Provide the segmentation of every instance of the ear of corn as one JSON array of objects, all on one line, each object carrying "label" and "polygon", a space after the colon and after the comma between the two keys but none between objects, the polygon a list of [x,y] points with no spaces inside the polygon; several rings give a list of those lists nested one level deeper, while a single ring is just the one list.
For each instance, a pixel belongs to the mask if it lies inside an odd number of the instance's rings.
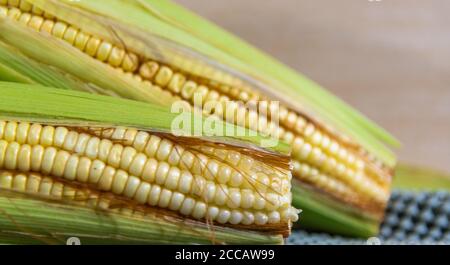
[{"label": "ear of corn", "polygon": [[[159,223],[165,218],[174,222],[164,229],[168,233],[175,232],[171,226],[179,223],[181,231],[186,220],[193,222],[194,230],[201,230],[200,223],[211,223],[203,226],[203,235],[191,239],[190,243],[203,242],[208,231],[213,233],[216,226],[230,227],[219,231],[230,231],[229,242],[225,232],[219,236],[226,243],[239,243],[241,229],[258,231],[255,236],[241,242],[273,243],[277,237],[270,234],[288,236],[292,222],[297,220],[297,211],[291,205],[289,160],[287,156],[256,145],[264,136],[248,136],[240,138],[219,138],[215,135],[199,137],[184,137],[176,138],[170,134],[171,123],[176,116],[163,107],[138,102],[68,90],[55,89],[39,86],[0,82],[0,189],[59,202],[105,211],[107,215],[112,214],[111,221],[118,220],[120,225],[123,217],[116,217],[116,208],[137,213],[130,224],[142,219],[143,224],[137,225],[142,228],[149,217],[150,226]],[[40,217],[40,212],[30,212],[30,201],[19,199],[12,200],[27,209],[23,216],[17,216],[20,211],[13,211],[12,215],[22,220],[28,215]],[[38,223],[29,222],[19,229],[37,228]],[[48,233],[41,229],[37,233],[44,233],[44,238],[56,231],[50,225]],[[92,210],[81,214],[85,218],[92,218]],[[153,230],[144,234],[151,243]],[[124,226],[125,232],[139,233],[129,227]],[[9,212],[0,221],[8,224]],[[64,216],[71,209],[58,209]],[[282,144],[274,149],[285,150]],[[140,213],[146,218],[137,219]],[[86,229],[82,226],[73,229]],[[9,225],[17,224],[12,220]]]},{"label": "ear of corn", "polygon": [[[328,214],[325,208],[313,207],[304,214],[314,216],[326,216],[330,221],[329,231],[337,231],[332,226],[347,226],[349,232],[356,223],[348,220],[358,220],[363,226],[367,223],[372,229],[354,229],[354,234],[361,236],[371,235],[381,221],[388,198],[395,157],[387,145],[397,146],[396,140],[377,126],[315,84],[229,34],[168,1],[126,0],[110,0],[106,6],[102,0],[67,1],[63,0],[20,0],[31,5],[31,9],[15,7],[8,0],[0,8],[4,15],[0,17],[0,52],[14,57],[14,50],[23,63],[31,61],[29,70],[43,65],[42,76],[9,64],[9,60],[0,59],[7,80],[19,76],[25,83],[35,82],[41,84],[107,94],[168,106],[178,100],[194,104],[194,94],[199,94],[203,102],[200,108],[211,102],[214,106],[213,110],[203,111],[205,115],[218,116],[217,110],[224,104],[238,100],[249,105],[234,104],[225,107],[242,114],[242,119],[230,120],[226,115],[220,117],[229,122],[287,142],[292,148],[293,174],[298,184],[314,193],[319,203],[327,206],[331,200],[337,202],[340,215]],[[310,202],[300,195],[296,201],[300,207],[308,207]],[[325,225],[315,226],[315,221],[304,224],[314,228],[327,229]],[[281,106],[275,106],[274,101],[281,101]],[[55,84],[61,80],[65,85]]]}]

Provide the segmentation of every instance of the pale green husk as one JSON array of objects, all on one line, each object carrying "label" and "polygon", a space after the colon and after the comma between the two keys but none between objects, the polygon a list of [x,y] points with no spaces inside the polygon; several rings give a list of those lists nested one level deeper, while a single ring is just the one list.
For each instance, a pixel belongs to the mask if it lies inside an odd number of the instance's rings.
[{"label": "pale green husk", "polygon": [[80,206],[28,197],[0,190],[0,244],[49,244],[66,245],[68,238],[77,237],[82,244],[212,244],[283,244],[283,236],[269,235],[223,227],[208,227],[204,224],[174,221],[156,214],[148,213],[144,216],[132,216],[120,213],[114,213],[92,209]]},{"label": "pale green husk", "polygon": [[393,189],[398,189],[412,191],[428,191],[445,190],[450,191],[450,175],[449,173],[426,167],[408,164],[406,163],[400,163],[396,168],[392,186],[393,185]]}]

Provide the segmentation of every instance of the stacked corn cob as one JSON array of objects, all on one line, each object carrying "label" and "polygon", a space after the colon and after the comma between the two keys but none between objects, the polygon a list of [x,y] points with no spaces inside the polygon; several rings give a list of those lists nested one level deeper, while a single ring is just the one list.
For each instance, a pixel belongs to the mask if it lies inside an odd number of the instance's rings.
[{"label": "stacked corn cob", "polygon": [[305,211],[303,225],[335,232],[364,236],[375,233],[380,222],[389,197],[390,186],[395,157],[384,144],[396,144],[395,139],[338,100],[327,94],[320,88],[225,32],[167,1],[109,1],[107,6],[99,0],[66,1],[62,0],[3,0],[0,5],[0,73],[4,80],[33,83],[118,96],[167,106],[179,100],[201,109],[204,115],[219,117],[226,121],[283,141],[292,146],[294,184],[294,202]]}]

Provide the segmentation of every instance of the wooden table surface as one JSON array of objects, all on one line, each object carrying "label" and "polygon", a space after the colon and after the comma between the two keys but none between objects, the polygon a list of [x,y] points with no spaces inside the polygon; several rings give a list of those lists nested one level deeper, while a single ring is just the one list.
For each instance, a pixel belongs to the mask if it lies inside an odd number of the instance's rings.
[{"label": "wooden table surface", "polygon": [[368,0],[213,0],[176,0],[181,4],[206,17],[308,76],[348,102],[394,134],[402,142],[403,147],[397,151],[402,161],[433,167],[450,172],[450,0],[382,0],[377,2]]}]

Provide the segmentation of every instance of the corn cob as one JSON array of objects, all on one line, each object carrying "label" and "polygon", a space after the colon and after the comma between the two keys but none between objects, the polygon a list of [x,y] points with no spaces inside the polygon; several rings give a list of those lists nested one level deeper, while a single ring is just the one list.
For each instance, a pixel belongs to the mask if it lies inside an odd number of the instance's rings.
[{"label": "corn cob", "polygon": [[[298,212],[291,205],[289,158],[267,150],[249,149],[224,143],[217,143],[206,140],[187,138],[183,140],[172,136],[167,132],[173,115],[166,116],[163,111],[130,101],[73,92],[7,83],[0,83],[0,118],[7,118],[0,121],[0,189],[59,201],[65,200],[91,207],[109,210],[114,200],[125,201],[131,205],[145,209],[157,209],[168,211],[171,215],[240,229],[255,230],[287,236],[292,222],[296,222]],[[142,121],[133,125],[145,128],[122,127],[121,122],[134,119]],[[107,126],[104,119],[94,119],[98,114],[113,117],[113,127]],[[123,109],[116,113],[104,114],[113,105]],[[160,119],[168,119],[160,123],[148,119],[153,115],[161,115]],[[268,156],[279,161],[267,163],[260,155]],[[32,104],[38,97],[42,100],[39,104]],[[125,108],[133,111],[120,115]]]},{"label": "corn cob", "polygon": [[[301,98],[298,91],[286,90],[286,86],[295,86],[288,70],[282,75],[288,75],[290,80],[278,80],[264,74],[272,69],[261,69],[266,63],[250,64],[254,60],[240,51],[245,50],[257,58],[261,56],[226,34],[212,30],[207,24],[203,27],[197,27],[197,18],[164,1],[129,1],[127,5],[119,1],[111,1],[111,9],[101,9],[99,1],[79,1],[75,3],[52,0],[30,0],[6,1],[0,7],[0,14],[7,18],[2,21],[0,38],[4,43],[18,48],[24,56],[23,60],[45,64],[61,70],[89,87],[76,84],[67,86],[76,89],[82,89],[166,105],[181,100],[197,107],[213,106],[202,110],[204,114],[218,116],[231,123],[275,137],[291,145],[295,183],[318,194],[320,201],[336,200],[349,207],[347,220],[356,214],[366,223],[371,222],[370,228],[356,234],[367,235],[374,233],[388,201],[392,170],[395,160],[389,150],[383,147],[383,142],[395,142],[393,139],[334,99],[318,90],[315,95],[308,91],[302,91],[307,99]],[[209,44],[203,41],[209,32],[229,39],[235,49],[225,47],[214,37]],[[13,73],[21,72],[33,81],[48,85],[57,85],[49,78],[36,77],[8,65]],[[128,20],[118,14],[122,9],[134,12],[142,21]],[[81,73],[82,69],[95,69],[97,76]],[[32,48],[22,42],[25,37],[37,45]],[[167,16],[154,18],[154,13],[163,13]],[[107,81],[98,79],[98,75],[109,77]],[[304,207],[304,199],[294,200]],[[60,73],[45,73],[53,77]],[[179,29],[177,22],[186,24]],[[272,76],[278,76],[283,74],[271,72]],[[233,54],[235,50],[238,54],[233,57],[226,52]],[[274,70],[279,66],[269,64]],[[190,18],[181,22],[181,17]],[[336,107],[330,110],[324,109],[332,106]],[[278,106],[276,101],[281,101],[282,105]],[[314,226],[315,221],[307,225]],[[67,61],[76,62],[69,65]]]}]

